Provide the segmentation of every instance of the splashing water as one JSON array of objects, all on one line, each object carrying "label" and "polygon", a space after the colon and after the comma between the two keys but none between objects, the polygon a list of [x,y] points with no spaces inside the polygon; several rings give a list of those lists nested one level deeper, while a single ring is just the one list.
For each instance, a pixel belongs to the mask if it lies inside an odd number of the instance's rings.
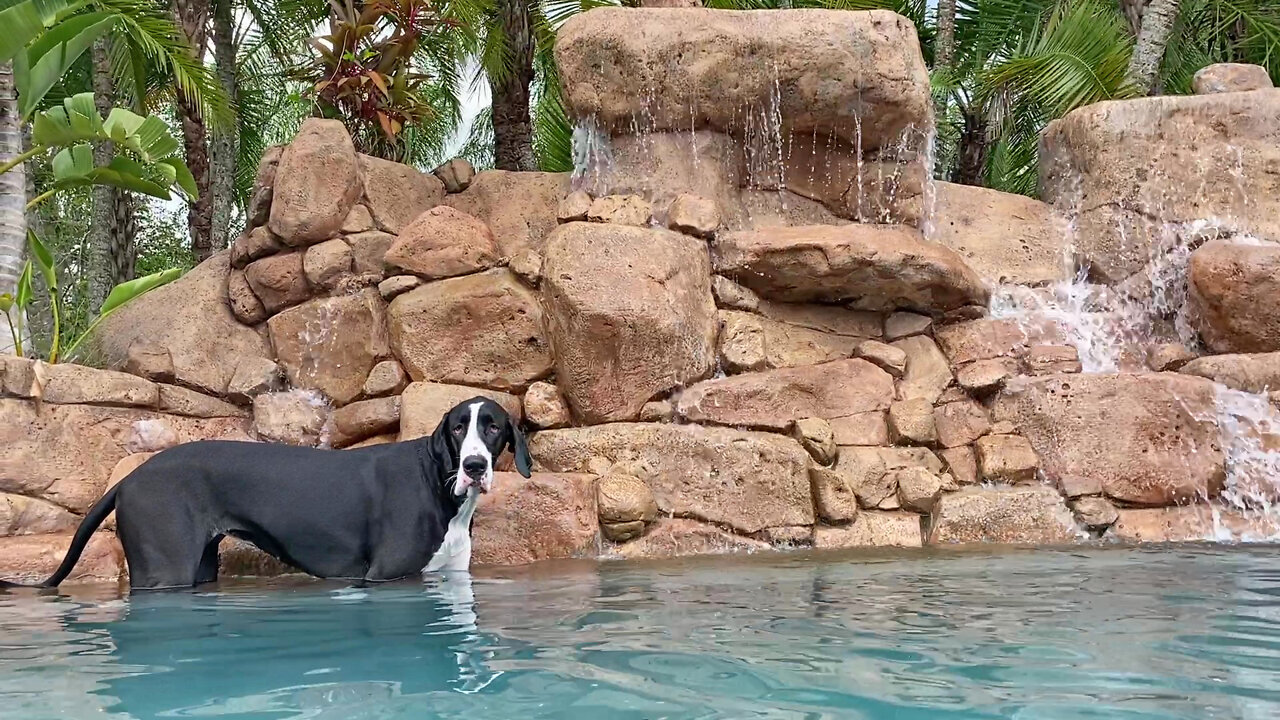
[{"label": "splashing water", "polygon": [[594,121],[588,120],[579,123],[575,126],[572,136],[572,153],[574,166],[571,175],[572,186],[576,190],[584,190],[595,195],[607,194],[608,178],[612,170],[612,151],[608,133],[600,129]]}]

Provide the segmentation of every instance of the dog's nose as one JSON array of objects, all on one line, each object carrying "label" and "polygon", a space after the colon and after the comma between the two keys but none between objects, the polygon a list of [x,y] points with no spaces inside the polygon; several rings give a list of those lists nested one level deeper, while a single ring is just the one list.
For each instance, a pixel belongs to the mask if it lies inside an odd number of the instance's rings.
[{"label": "dog's nose", "polygon": [[463,459],[462,464],[462,468],[465,474],[473,479],[479,480],[486,472],[488,468],[488,463],[483,457],[476,455],[472,455]]}]

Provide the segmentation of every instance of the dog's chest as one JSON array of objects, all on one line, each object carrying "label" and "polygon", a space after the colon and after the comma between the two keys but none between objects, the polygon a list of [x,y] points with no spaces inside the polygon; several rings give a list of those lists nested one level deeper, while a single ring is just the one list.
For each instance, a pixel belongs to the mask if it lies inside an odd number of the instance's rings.
[{"label": "dog's chest", "polygon": [[470,525],[479,493],[473,490],[468,495],[462,506],[448,524],[444,540],[422,571],[425,572],[469,570],[471,551]]}]

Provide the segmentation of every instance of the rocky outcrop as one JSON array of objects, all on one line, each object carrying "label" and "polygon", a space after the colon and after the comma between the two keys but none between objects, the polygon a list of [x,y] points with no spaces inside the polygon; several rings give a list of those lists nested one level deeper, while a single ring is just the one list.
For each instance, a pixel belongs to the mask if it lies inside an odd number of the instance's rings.
[{"label": "rocky outcrop", "polygon": [[417,217],[440,204],[444,197],[444,185],[439,179],[409,166],[362,154],[358,156],[363,186],[363,198],[375,223],[380,230],[399,235]]},{"label": "rocky outcrop", "polygon": [[715,345],[714,303],[711,293],[707,252],[700,241],[664,230],[584,223],[560,225],[546,245],[543,267],[543,296],[547,309],[549,335],[556,350],[556,369],[559,387],[580,420],[591,423],[635,419],[645,402],[675,387],[708,375],[713,365]]},{"label": "rocky outcrop", "polygon": [[1280,390],[1280,352],[1252,354],[1231,354],[1202,357],[1193,359],[1181,366],[1177,372],[1189,375],[1203,377],[1233,389],[1251,393],[1261,393]]},{"label": "rocky outcrop", "polygon": [[1043,284],[1070,279],[1071,271],[1069,249],[1071,241],[1066,220],[1047,204],[1028,197],[979,187],[937,181],[932,231],[928,239],[955,250],[979,276],[992,283]]},{"label": "rocky outcrop", "polygon": [[519,565],[539,560],[597,556],[598,529],[593,476],[587,475],[538,473],[527,479],[515,473],[495,473],[493,489],[481,497],[472,526],[472,559],[475,564]]},{"label": "rocky outcrop", "polygon": [[719,234],[711,246],[714,271],[732,277],[763,297],[789,302],[849,302],[862,309],[886,311],[904,309],[941,313],[969,305],[986,305],[987,290],[979,276],[952,250],[925,242],[919,233],[904,226],[854,225],[791,227]]},{"label": "rocky outcrop", "polygon": [[809,455],[794,441],[780,435],[687,425],[622,423],[540,432],[531,439],[530,448],[537,468],[554,472],[598,472],[618,464],[650,486],[662,512],[725,525],[747,535],[768,527],[813,524],[813,511],[808,474]]},{"label": "rocky outcrop", "polygon": [[264,394],[256,397],[253,402],[254,432],[266,441],[299,446],[314,447],[327,440],[326,426],[330,415],[330,409],[323,397],[307,390],[291,390]]},{"label": "rocky outcrop", "polygon": [[1080,533],[1059,492],[1048,487],[1005,488],[971,488],[943,496],[936,505],[931,519],[930,544],[981,543],[1060,544],[1076,542]]},{"label": "rocky outcrop", "polygon": [[1214,388],[1209,381],[1191,376],[1164,373],[1158,374],[1067,375],[1011,381],[994,402],[993,417],[1013,422],[1032,444],[1047,480],[1064,487],[1089,479],[1099,483],[1107,496],[1134,505],[1164,505],[1201,501],[1216,496],[1223,487],[1225,471],[1219,430],[1215,422]]},{"label": "rocky outcrop", "polygon": [[79,518],[62,507],[46,501],[21,495],[0,492],[0,537],[67,532],[75,530],[79,523]]},{"label": "rocky outcrop", "polygon": [[1176,225],[1214,217],[1216,227],[1280,241],[1280,176],[1270,171],[1280,156],[1280,92],[1271,89],[1195,96],[1166,96],[1096,103],[1076,110],[1049,124],[1041,136],[1040,189],[1043,198],[1076,220],[1075,245],[1094,277],[1107,282],[1120,282],[1172,247],[1195,239],[1198,229],[1179,230]]},{"label": "rocky outcrop", "polygon": [[341,121],[312,118],[305,120],[298,135],[283,151],[275,177],[268,228],[287,245],[295,246],[306,245],[332,237],[341,227],[361,192],[359,168],[351,139]]},{"label": "rocky outcrop", "polygon": [[500,259],[498,246],[487,225],[478,219],[447,206],[439,206],[421,214],[404,228],[384,256],[387,264],[427,279],[435,279],[468,274],[494,267]]},{"label": "rocky outcrop", "polygon": [[1202,339],[1213,351],[1221,353],[1255,353],[1280,351],[1280,244],[1213,241],[1196,250],[1191,256],[1187,270],[1188,294]]},{"label": "rocky outcrop", "polygon": [[459,193],[446,195],[444,204],[484,221],[493,233],[503,256],[510,257],[525,249],[541,252],[548,236],[557,225],[556,214],[557,205],[569,188],[569,173],[512,172],[501,170],[486,170],[477,174],[468,188]]},{"label": "rocky outcrop", "polygon": [[864,547],[920,547],[924,544],[920,516],[911,512],[891,511],[867,511],[859,514],[851,524],[837,527],[819,526],[814,529],[814,547],[821,549],[834,549]]},{"label": "rocky outcrop", "polygon": [[1267,69],[1259,65],[1239,63],[1217,63],[1202,68],[1193,75],[1192,88],[1196,95],[1204,95],[1228,92],[1242,92],[1266,89],[1274,87]]},{"label": "rocky outcrop", "polygon": [[383,303],[375,291],[367,290],[359,294],[316,299],[273,316],[267,323],[272,343],[280,364],[294,387],[318,390],[339,405],[349,402],[360,394],[368,376],[375,364],[389,355],[387,324]]},{"label": "rocky outcrop", "polygon": [[768,543],[725,532],[713,525],[688,519],[670,518],[660,520],[642,537],[620,546],[616,551],[620,556],[630,559],[646,559],[698,555],[741,553],[771,550]]},{"label": "rocky outcrop", "polygon": [[424,382],[410,383],[401,396],[399,441],[404,441],[426,436],[434,432],[446,413],[458,404],[475,397],[485,397],[499,404],[513,418],[518,421],[523,417],[519,398],[510,394],[464,386]]},{"label": "rocky outcrop", "polygon": [[[71,543],[72,537],[70,533],[0,537],[0,576],[13,581],[31,583],[43,581],[57,569]],[[124,566],[123,551],[114,534],[100,530],[91,537],[74,569],[62,584],[117,582],[121,577]]]},{"label": "rocky outcrop", "polygon": [[542,306],[534,294],[505,269],[496,270],[427,284],[394,298],[387,312],[392,350],[413,379],[464,384],[506,391],[521,390],[531,382],[546,376],[552,368],[551,352],[544,330]]}]

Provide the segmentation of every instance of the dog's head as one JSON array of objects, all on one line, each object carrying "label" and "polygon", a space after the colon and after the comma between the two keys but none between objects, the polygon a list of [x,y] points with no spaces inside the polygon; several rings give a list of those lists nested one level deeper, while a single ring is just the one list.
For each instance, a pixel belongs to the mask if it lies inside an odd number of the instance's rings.
[{"label": "dog's head", "polygon": [[431,438],[434,452],[439,455],[447,468],[446,483],[451,485],[453,495],[462,496],[475,484],[483,492],[488,492],[492,485],[495,462],[504,449],[510,448],[514,455],[516,468],[524,478],[530,477],[531,462],[524,434],[500,404],[483,397],[476,397],[458,404],[446,413]]}]

